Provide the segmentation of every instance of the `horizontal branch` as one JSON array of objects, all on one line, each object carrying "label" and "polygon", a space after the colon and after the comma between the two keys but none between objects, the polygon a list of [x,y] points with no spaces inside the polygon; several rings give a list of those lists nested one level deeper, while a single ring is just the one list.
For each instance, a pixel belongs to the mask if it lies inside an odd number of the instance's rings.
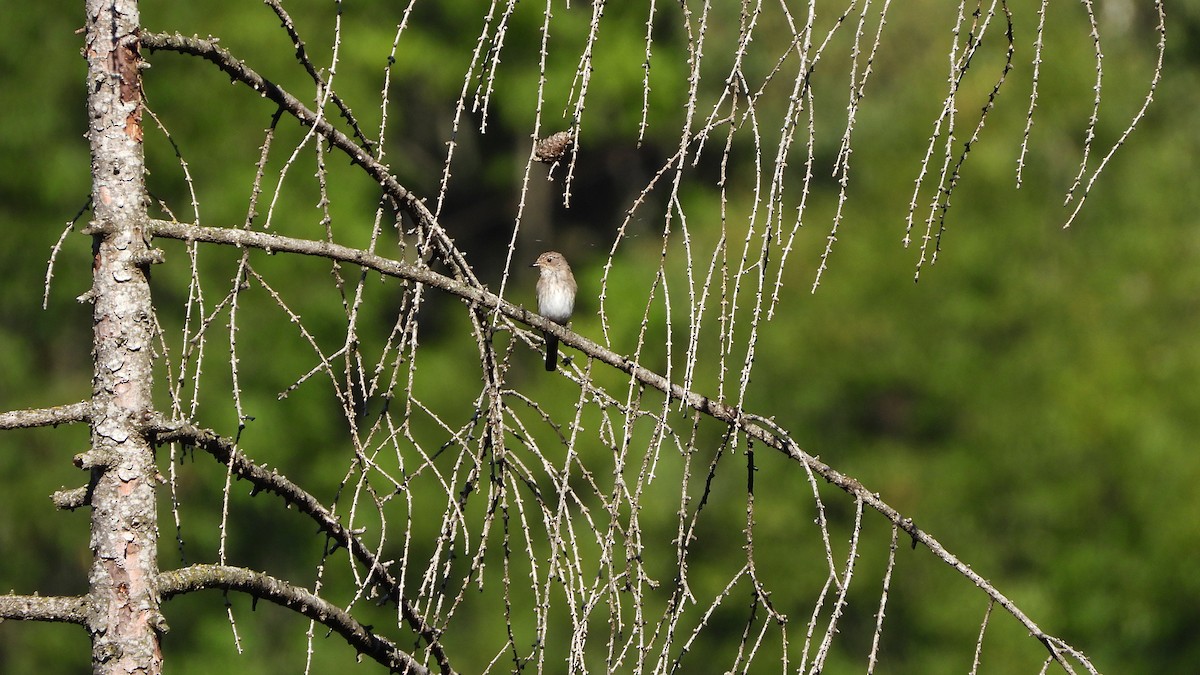
[{"label": "horizontal branch", "polygon": [[158,576],[157,589],[163,599],[199,590],[216,589],[239,591],[286,607],[326,626],[341,635],[352,647],[388,668],[390,672],[418,675],[429,675],[430,671],[410,655],[400,649],[392,642],[375,634],[368,628],[354,619],[348,612],[305,589],[256,571],[238,567],[214,565],[195,565],[183,569],[163,572]]},{"label": "horizontal branch", "polygon": [[399,607],[406,622],[428,645],[443,674],[453,673],[448,658],[438,639],[438,632],[427,624],[403,596],[400,583],[366,545],[339,522],[337,518],[312,495],[279,473],[259,466],[243,454],[236,452],[234,444],[212,431],[181,422],[170,422],[155,428],[155,440],[159,443],[180,442],[203,450],[230,468],[234,475],[253,484],[255,490],[276,494],[314,520],[323,531],[336,543],[349,551],[369,569],[369,577],[384,594]]},{"label": "horizontal branch", "polygon": [[428,269],[393,260],[365,251],[335,244],[238,229],[206,227],[163,221],[152,221],[151,226],[155,236],[177,239],[257,248],[270,252],[286,252],[317,256],[354,264],[391,276],[427,284],[517,321],[557,336],[561,342],[628,374],[641,384],[656,389],[695,410],[743,431],[747,436],[781,452],[797,462],[804,464],[827,481],[867,504],[909,535],[915,545],[920,543],[982,590],[1013,616],[1046,646],[1052,656],[1066,667],[1062,651],[1073,652],[1064,643],[1045,633],[1009,599],[930,536],[855,479],[840,472],[800,449],[785,431],[772,422],[687,389],[644,367],[632,360],[520,306],[505,301],[484,288],[461,283]]},{"label": "horizontal branch", "polygon": [[77,488],[60,490],[53,493],[51,498],[55,507],[61,510],[72,510],[90,505],[91,501],[91,486],[82,486]]},{"label": "horizontal branch", "polygon": [[56,426],[63,424],[85,422],[90,418],[91,404],[87,401],[47,408],[12,411],[0,414],[0,430]]},{"label": "horizontal branch", "polygon": [[72,623],[86,626],[88,620],[89,601],[85,596],[43,596],[13,595],[0,595],[0,620],[19,620]]},{"label": "horizontal branch", "polygon": [[735,423],[740,415],[736,409],[688,390],[641,366],[624,355],[611,350],[520,306],[504,301],[484,288],[459,282],[425,267],[419,267],[362,250],[327,242],[296,238],[264,232],[227,228],[199,226],[155,219],[149,225],[154,236],[193,242],[203,242],[261,249],[270,253],[284,252],[315,256],[355,264],[378,272],[384,275],[419,282],[451,293],[469,302],[494,310],[509,318],[557,336],[563,343],[573,347],[598,360],[628,373],[644,384],[659,390],[697,410],[728,423]]}]

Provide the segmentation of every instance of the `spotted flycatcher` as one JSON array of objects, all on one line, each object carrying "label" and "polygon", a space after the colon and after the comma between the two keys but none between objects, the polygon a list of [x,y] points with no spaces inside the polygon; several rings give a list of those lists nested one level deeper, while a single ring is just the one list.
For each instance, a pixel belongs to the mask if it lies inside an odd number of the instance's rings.
[{"label": "spotted flycatcher", "polygon": [[[577,286],[569,265],[561,253],[549,251],[540,255],[531,266],[540,268],[540,277],[536,286],[539,314],[561,325],[566,325],[572,315]],[[545,366],[547,371],[556,371],[557,359],[558,338],[544,331],[546,346],[546,357]]]}]

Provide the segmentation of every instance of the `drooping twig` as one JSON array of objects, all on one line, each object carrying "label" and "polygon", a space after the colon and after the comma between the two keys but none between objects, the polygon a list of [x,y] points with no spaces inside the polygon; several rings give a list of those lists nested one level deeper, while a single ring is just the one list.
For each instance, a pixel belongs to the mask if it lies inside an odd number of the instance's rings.
[{"label": "drooping twig", "polygon": [[[264,0],[265,4],[272,9],[280,19],[282,26],[292,41],[297,61],[301,64],[319,89],[324,90],[328,87],[326,78],[316,69],[308,55],[307,49],[291,17],[283,7],[280,0]],[[374,152],[380,143],[366,137],[349,106],[336,92],[329,91],[330,98],[363,146],[369,152]]]}]

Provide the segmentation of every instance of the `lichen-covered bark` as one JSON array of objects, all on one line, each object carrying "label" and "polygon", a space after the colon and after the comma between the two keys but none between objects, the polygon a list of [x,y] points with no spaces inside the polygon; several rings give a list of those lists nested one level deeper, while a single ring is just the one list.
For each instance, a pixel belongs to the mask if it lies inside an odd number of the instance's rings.
[{"label": "lichen-covered bark", "polygon": [[92,470],[92,565],[90,576],[91,613],[88,623],[93,641],[93,671],[97,673],[161,673],[162,661],[159,638],[164,625],[155,591],[157,540],[154,452],[143,431],[153,415],[151,388],[153,312],[146,268],[150,258],[145,230],[146,216],[142,138],[138,6],[133,0],[87,0],[86,37],[89,138],[92,150],[94,259],[92,296],[94,303],[94,377],[91,449],[81,457],[81,465]]}]

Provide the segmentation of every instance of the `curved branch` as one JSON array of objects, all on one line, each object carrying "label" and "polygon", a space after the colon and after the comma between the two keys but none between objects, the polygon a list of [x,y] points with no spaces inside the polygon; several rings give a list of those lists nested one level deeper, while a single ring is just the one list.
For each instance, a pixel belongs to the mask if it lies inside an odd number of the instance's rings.
[{"label": "curved branch", "polygon": [[345,134],[331,125],[325,117],[309,109],[300,101],[278,85],[263,77],[212,40],[161,33],[144,33],[139,37],[143,46],[152,50],[165,50],[198,56],[212,62],[235,81],[241,82],[287,111],[305,126],[311,128],[350,158],[351,162],[363,168],[419,227],[428,236],[456,277],[477,285],[478,281],[465,259],[425,204],[392,176],[388,167],[379,161]]},{"label": "curved branch", "polygon": [[12,411],[0,414],[0,430],[43,427],[64,424],[84,422],[89,420],[91,412],[91,404],[88,400],[77,403],[47,408],[20,410]]},{"label": "curved branch", "polygon": [[74,623],[87,626],[90,605],[87,596],[35,596],[11,595],[0,595],[0,619]]},{"label": "curved branch", "polygon": [[442,673],[453,673],[447,656],[438,639],[438,632],[425,622],[403,595],[400,583],[377,558],[374,553],[345,527],[312,495],[277,472],[263,468],[242,454],[235,451],[234,444],[210,430],[200,428],[185,422],[169,422],[156,427],[153,432],[156,443],[179,442],[199,448],[231,468],[235,475],[252,483],[256,491],[265,491],[281,496],[288,504],[294,504],[300,512],[309,515],[332,540],[349,551],[370,569],[370,574],[381,591],[400,608],[405,621],[427,644]]},{"label": "curved branch", "polygon": [[[285,30],[292,42],[297,60],[317,86],[322,90],[326,90],[328,86],[326,79],[313,64],[307,53],[306,46],[299,33],[291,17],[283,7],[280,0],[263,0],[280,19],[282,28]],[[330,90],[328,93],[333,104],[337,107],[365,150],[372,152],[379,142],[366,138],[350,108],[335,91]]]},{"label": "curved branch", "polygon": [[238,567],[217,565],[194,565],[183,569],[163,572],[158,576],[157,589],[163,599],[199,590],[218,589],[241,591],[293,610],[328,627],[339,634],[354,648],[395,672],[416,675],[429,675],[429,670],[390,641],[373,633],[344,610],[305,589],[256,571]]},{"label": "curved branch", "polygon": [[151,225],[154,235],[170,238],[259,248],[271,252],[287,252],[325,257],[362,266],[386,275],[419,282],[441,289],[472,303],[484,306],[514,320],[555,335],[563,343],[628,374],[641,384],[655,389],[699,412],[726,423],[809,468],[826,480],[877,511],[912,538],[914,548],[919,543],[976,585],[1028,629],[1031,635],[1043,643],[1053,658],[1068,670],[1064,654],[1079,654],[1060,640],[1045,633],[1009,599],[930,536],[855,479],[840,472],[799,448],[786,432],[772,421],[740,410],[676,384],[630,359],[520,306],[507,302],[485,289],[458,282],[426,268],[420,268],[364,251],[326,242],[299,239],[261,232],[197,226],[154,220]]},{"label": "curved branch", "polygon": [[[1165,3],[1161,0],[1155,0],[1154,5],[1158,18],[1158,23],[1155,29],[1159,36],[1157,47],[1157,60],[1149,88],[1138,111],[1134,115],[1121,135],[1113,144],[1090,176],[1081,194],[1075,208],[1063,226],[1064,229],[1070,227],[1078,215],[1099,176],[1116,153],[1125,143],[1145,116],[1161,81],[1166,48],[1166,28]],[[1065,204],[1069,204],[1074,197],[1084,172],[1083,165],[1074,185],[1068,192]],[[1100,93],[1097,81],[1096,95],[1098,104]]]}]

